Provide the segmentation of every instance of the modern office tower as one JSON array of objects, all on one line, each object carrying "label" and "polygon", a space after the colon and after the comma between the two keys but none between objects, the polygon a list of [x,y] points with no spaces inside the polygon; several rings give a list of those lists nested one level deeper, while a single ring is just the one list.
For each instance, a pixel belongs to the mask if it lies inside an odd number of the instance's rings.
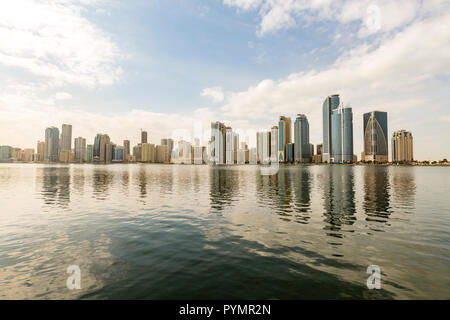
[{"label": "modern office tower", "polygon": [[20,148],[12,148],[12,161],[23,161],[24,157],[24,153],[22,149]]},{"label": "modern office tower", "polygon": [[268,164],[270,163],[271,151],[271,132],[262,132],[261,138],[262,143],[261,154],[260,163],[264,164]]},{"label": "modern office tower", "polygon": [[323,153],[323,144],[317,144],[316,149],[316,154],[318,155],[322,155]]},{"label": "modern office tower", "polygon": [[380,162],[388,162],[388,131],[387,112],[377,111],[374,111],[363,114],[363,123],[364,159],[365,161]]},{"label": "modern office tower", "polygon": [[226,128],[224,124],[218,121],[211,123],[211,161],[215,164],[224,164],[226,160]]},{"label": "modern office tower", "polygon": [[274,163],[278,162],[278,128],[277,126],[273,126],[271,129],[271,135],[270,154],[270,160],[273,164]]},{"label": "modern office tower", "polygon": [[60,145],[60,150],[72,150],[72,125],[64,124],[63,123],[62,127]]},{"label": "modern office tower", "polygon": [[156,148],[156,162],[159,163],[169,163],[169,149],[168,145],[157,145]]},{"label": "modern office tower", "polygon": [[256,151],[257,163],[262,163],[263,153],[262,155],[263,145],[263,132],[257,132],[256,135]]},{"label": "modern office tower", "polygon": [[150,148],[150,144],[148,143],[142,143],[141,146],[141,162],[148,163],[150,162],[151,154]]},{"label": "modern office tower", "polygon": [[289,143],[287,144],[286,145],[286,160],[285,162],[289,163],[293,163],[295,160],[295,144],[293,143]]},{"label": "modern office tower", "polygon": [[191,147],[191,143],[188,142],[183,140],[179,140],[181,141],[178,141],[178,157],[179,163],[184,164],[192,164]]},{"label": "modern office tower", "polygon": [[279,162],[285,162],[286,160],[286,145],[292,142],[291,135],[291,118],[283,116],[280,116],[278,126],[278,158]]},{"label": "modern office tower", "polygon": [[141,161],[142,149],[142,144],[139,143],[137,146],[133,147],[133,156],[137,162],[139,162]]},{"label": "modern office tower", "polygon": [[59,161],[63,163],[72,163],[74,160],[74,154],[72,150],[61,150],[59,156]]},{"label": "modern office tower", "polygon": [[113,148],[116,146],[113,143],[109,142],[110,143],[106,143],[105,148],[105,162],[106,164],[110,164],[112,162],[113,152]]},{"label": "modern office tower", "polygon": [[144,143],[148,143],[148,136],[147,131],[141,131],[141,141],[142,145]]},{"label": "modern office tower", "polygon": [[310,143],[310,151],[311,159],[314,155],[314,145]]},{"label": "modern office tower", "polygon": [[333,111],[339,107],[340,103],[340,98],[338,94],[328,96],[325,100],[323,104],[323,152],[322,157],[323,155],[323,161],[330,163],[332,152],[332,125],[331,116]]},{"label": "modern office tower", "polygon": [[237,163],[237,153],[239,149],[239,134],[237,133],[233,133],[233,137],[234,141],[233,145],[234,149],[234,154],[233,152],[234,158],[234,163],[238,164]]},{"label": "modern office tower", "polygon": [[171,162],[172,154],[174,146],[174,142],[173,139],[161,139],[161,145],[167,145],[168,147],[169,158],[169,162]]},{"label": "modern office tower", "polygon": [[120,163],[125,161],[126,152],[126,148],[122,146],[114,146],[112,152],[112,162],[115,163]]},{"label": "modern office tower", "polygon": [[87,145],[86,152],[86,162],[88,163],[92,163],[93,161],[93,152],[94,146],[92,145]]},{"label": "modern office tower", "polygon": [[124,161],[128,161],[129,156],[131,155],[130,150],[130,141],[128,140],[123,140],[123,145],[125,149],[125,152]]},{"label": "modern office tower", "polygon": [[45,146],[45,142],[38,141],[37,144],[37,154],[36,161],[44,161],[44,154]]},{"label": "modern office tower", "polygon": [[44,157],[44,161],[53,162],[57,162],[59,158],[59,129],[55,127],[50,127],[46,129],[45,134],[45,140]]},{"label": "modern office tower", "polygon": [[202,146],[195,146],[192,151],[193,159],[193,163],[196,165],[200,165],[206,163],[206,159],[204,157],[206,154],[206,147]]},{"label": "modern office tower", "polygon": [[226,130],[226,137],[225,141],[226,145],[226,164],[234,164],[234,134],[231,127],[227,127]]},{"label": "modern office tower", "polygon": [[349,106],[345,107],[341,104],[338,108],[333,110],[331,118],[331,126],[332,130],[331,139],[331,154],[330,163],[349,163],[353,162],[353,119],[352,108],[348,107]]},{"label": "modern office tower", "polygon": [[0,162],[11,162],[12,160],[12,154],[13,148],[10,146],[0,146]]},{"label": "modern office tower", "polygon": [[23,150],[24,154],[24,158],[23,161],[27,162],[31,162],[33,159],[33,155],[35,150],[30,148],[31,149],[25,149]]},{"label": "modern office tower", "polygon": [[391,141],[392,158],[392,162],[410,162],[414,160],[413,151],[413,137],[410,131],[403,130],[399,130],[394,132],[393,133]]},{"label": "modern office tower", "polygon": [[311,160],[310,144],[309,137],[309,123],[306,116],[303,114],[298,114],[294,124],[294,145],[295,143],[294,152],[294,158],[295,162],[301,163],[310,162]]},{"label": "modern office tower", "polygon": [[82,163],[86,161],[86,139],[81,137],[77,137],[79,138],[75,138],[74,143],[74,161],[80,163]]},{"label": "modern office tower", "polygon": [[108,135],[104,134],[97,134],[97,135],[94,141],[94,148],[93,161],[97,163],[107,163],[107,159],[109,161],[108,164],[111,160],[112,155],[112,150],[108,150],[110,151],[108,155],[109,156],[110,155],[111,157],[107,158],[107,150],[106,148],[109,143],[110,145],[110,139]]},{"label": "modern office tower", "polygon": [[249,151],[249,163],[252,164],[257,164],[257,149],[255,148],[251,148]]}]

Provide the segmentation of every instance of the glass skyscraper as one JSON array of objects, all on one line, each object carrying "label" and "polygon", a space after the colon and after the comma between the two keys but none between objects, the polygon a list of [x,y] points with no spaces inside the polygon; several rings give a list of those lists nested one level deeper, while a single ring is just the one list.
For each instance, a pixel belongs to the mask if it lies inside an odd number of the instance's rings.
[{"label": "glass skyscraper", "polygon": [[294,124],[294,145],[295,143],[294,152],[294,156],[295,162],[311,162],[311,152],[309,136],[309,123],[306,116],[302,114],[298,114]]},{"label": "glass skyscraper", "polygon": [[364,161],[383,162],[388,162],[388,131],[387,112],[375,111],[363,114],[364,145]]},{"label": "glass skyscraper", "polygon": [[328,162],[335,163],[349,163],[353,162],[353,119],[352,108],[348,107],[345,107],[341,104],[338,108],[333,110],[331,117],[331,148],[330,161]]},{"label": "glass skyscraper", "polygon": [[44,160],[50,162],[57,162],[59,159],[59,129],[55,127],[50,127],[46,129],[45,134]]},{"label": "glass skyscraper", "polygon": [[283,116],[280,116],[279,120],[278,129],[278,158],[279,162],[285,162],[286,160],[286,145],[290,143],[291,143],[291,119],[287,117]]},{"label": "glass skyscraper", "polygon": [[338,94],[328,96],[325,100],[323,104],[323,162],[330,162],[331,154],[333,153],[332,148],[332,123],[331,118],[332,112],[338,108],[340,104],[340,98]]}]

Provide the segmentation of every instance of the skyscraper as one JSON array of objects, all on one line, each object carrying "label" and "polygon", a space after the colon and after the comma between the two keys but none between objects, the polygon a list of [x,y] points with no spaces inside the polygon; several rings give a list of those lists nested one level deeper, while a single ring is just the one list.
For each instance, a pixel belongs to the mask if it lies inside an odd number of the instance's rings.
[{"label": "skyscraper", "polygon": [[303,114],[298,114],[294,124],[294,156],[295,162],[299,162],[302,163],[311,161],[311,157],[309,135],[309,123],[306,116]]},{"label": "skyscraper", "polygon": [[338,108],[333,110],[331,117],[331,126],[332,130],[331,139],[331,157],[329,162],[334,163],[349,163],[353,162],[353,119],[352,108],[348,107],[349,106],[345,107],[341,104]]},{"label": "skyscraper", "polygon": [[387,112],[375,111],[363,114],[364,146],[364,161],[383,162],[388,162],[388,131]]},{"label": "skyscraper", "polygon": [[112,151],[110,149],[108,155],[111,155],[111,157],[107,158],[107,149],[107,145],[110,144],[110,139],[108,135],[104,134],[97,134],[97,135],[94,141],[94,150],[93,161],[99,163],[107,163],[107,160],[111,161]]},{"label": "skyscraper", "polygon": [[67,124],[63,124],[62,126],[61,137],[61,150],[71,150],[72,148],[72,143],[71,145],[72,137],[72,125]]},{"label": "skyscraper", "polygon": [[38,141],[37,144],[37,161],[44,161],[44,154],[45,146],[45,142]]},{"label": "skyscraper", "polygon": [[12,157],[13,149],[11,146],[0,146],[0,162],[10,162],[12,161]]},{"label": "skyscraper", "polygon": [[57,162],[59,158],[59,129],[55,127],[50,127],[46,129],[45,134],[45,140],[44,157],[44,161],[53,162]]},{"label": "skyscraper", "polygon": [[392,158],[392,162],[410,162],[414,160],[413,151],[413,137],[410,131],[403,130],[398,130],[393,133],[391,141]]},{"label": "skyscraper", "polygon": [[226,159],[226,128],[224,124],[218,121],[211,123],[211,139],[210,144],[211,142],[210,149],[211,161],[215,164],[224,164]]},{"label": "skyscraper", "polygon": [[147,131],[141,131],[141,143],[144,144],[142,143],[147,143],[148,141],[147,137],[148,139],[148,136]]},{"label": "skyscraper", "polygon": [[75,138],[74,143],[74,150],[75,148],[74,158],[75,162],[77,162],[81,163],[86,161],[86,139],[81,137],[77,137],[79,138]]},{"label": "skyscraper", "polygon": [[270,160],[273,164],[274,163],[278,162],[278,128],[277,126],[273,126],[271,129],[271,138],[270,157],[271,157]]},{"label": "skyscraper", "polygon": [[227,127],[226,130],[226,140],[225,138],[226,144],[226,164],[234,164],[234,134],[231,127]]},{"label": "skyscraper", "polygon": [[88,163],[92,163],[93,161],[93,152],[94,146],[92,145],[87,145],[86,152],[86,162]]},{"label": "skyscraper", "polygon": [[288,144],[292,142],[291,137],[291,121],[290,117],[280,116],[278,126],[278,158],[279,162],[285,162],[286,160],[286,144]]},{"label": "skyscraper", "polygon": [[130,141],[128,140],[123,140],[123,145],[125,149],[125,152],[124,161],[128,161],[128,159],[131,153],[130,152]]},{"label": "skyscraper", "polygon": [[331,116],[333,111],[339,107],[340,103],[340,98],[338,94],[328,96],[325,100],[323,104],[323,162],[330,162],[331,157],[332,153],[332,125]]}]

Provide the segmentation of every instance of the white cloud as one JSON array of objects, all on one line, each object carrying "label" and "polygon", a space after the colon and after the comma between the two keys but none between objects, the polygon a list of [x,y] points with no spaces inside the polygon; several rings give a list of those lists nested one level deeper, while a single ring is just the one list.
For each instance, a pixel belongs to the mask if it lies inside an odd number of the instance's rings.
[{"label": "white cloud", "polygon": [[221,87],[217,86],[216,87],[204,88],[202,91],[201,96],[207,97],[211,99],[214,102],[221,102],[224,100],[225,96],[224,92],[223,92]]},{"label": "white cloud", "polygon": [[0,65],[18,68],[39,79],[56,85],[69,84],[74,84],[87,87],[94,87],[100,85],[109,85],[119,80],[121,69],[117,64],[121,57],[121,53],[111,37],[81,15],[86,6],[98,4],[102,1],[90,0],[2,0],[0,4]]},{"label": "white cloud", "polygon": [[[306,0],[223,0],[225,5],[236,7],[240,10],[257,10],[261,19],[258,34],[263,35],[278,30],[291,28],[300,25],[308,24],[313,21],[325,21],[323,20],[335,21],[343,24],[356,21],[360,23],[360,30],[359,35],[363,37],[376,32],[384,32],[389,31],[413,21],[417,16],[424,16],[430,12],[437,12],[442,10],[448,6],[448,2],[440,0],[423,1],[419,0],[397,0],[397,1],[385,0]],[[370,28],[373,17],[380,21],[379,28]],[[373,6],[378,10],[370,10]],[[373,15],[379,13],[379,17]]]},{"label": "white cloud", "polygon": [[57,92],[55,95],[55,99],[58,100],[68,100],[72,99],[72,95],[70,93],[64,92]]}]

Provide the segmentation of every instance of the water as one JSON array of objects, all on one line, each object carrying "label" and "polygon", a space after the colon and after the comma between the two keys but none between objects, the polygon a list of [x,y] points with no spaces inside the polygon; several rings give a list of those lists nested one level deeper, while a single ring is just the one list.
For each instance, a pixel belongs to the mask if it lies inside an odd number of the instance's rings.
[{"label": "water", "polygon": [[[369,299],[450,298],[450,169],[442,167],[291,166],[282,167],[277,176],[261,176],[257,166],[210,167],[206,166],[128,165],[95,166],[91,165],[52,166],[24,164],[0,164],[0,299],[35,299],[265,299],[356,298]],[[77,264],[81,270],[81,290],[68,290],[66,286],[66,268]],[[378,265],[382,270],[380,290],[367,290],[368,265]]]}]

